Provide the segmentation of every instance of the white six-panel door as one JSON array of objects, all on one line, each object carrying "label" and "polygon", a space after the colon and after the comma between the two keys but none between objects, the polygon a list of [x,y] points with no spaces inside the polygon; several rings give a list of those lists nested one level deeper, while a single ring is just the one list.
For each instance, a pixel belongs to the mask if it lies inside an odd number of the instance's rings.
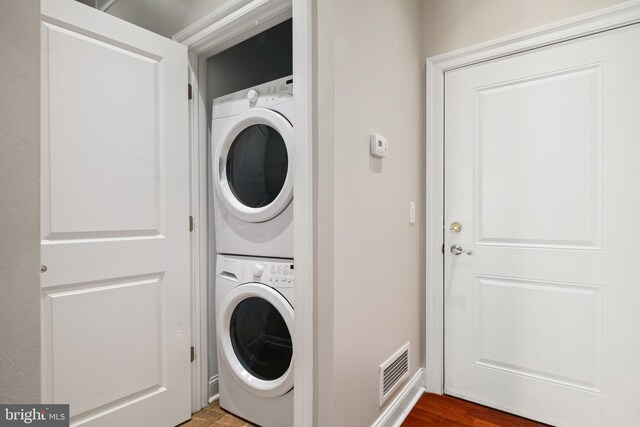
[{"label": "white six-panel door", "polygon": [[190,341],[188,204],[189,198],[187,103],[187,52],[184,46],[71,0],[42,0],[42,263],[47,269],[42,274],[42,400],[47,403],[70,403],[72,425],[107,426],[172,426],[190,418]]},{"label": "white six-panel door", "polygon": [[[640,417],[640,370],[636,369],[640,360],[640,284],[638,264],[640,205],[640,28],[636,25],[448,72],[445,79],[445,392],[561,426],[636,426]],[[461,245],[461,255],[451,254],[450,246]],[[455,220],[463,226],[459,232],[449,230]]]}]

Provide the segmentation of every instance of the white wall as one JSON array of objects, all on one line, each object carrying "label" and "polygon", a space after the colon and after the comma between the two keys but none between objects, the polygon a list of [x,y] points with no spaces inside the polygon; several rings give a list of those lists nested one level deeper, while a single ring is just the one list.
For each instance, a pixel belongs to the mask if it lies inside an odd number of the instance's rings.
[{"label": "white wall", "polygon": [[540,26],[622,2],[621,0],[457,0],[424,0],[424,37],[425,57],[431,56]]},{"label": "white wall", "polygon": [[36,0],[0,1],[0,50],[2,57],[0,64],[0,312],[0,403],[35,403],[40,401],[40,286],[39,280],[40,252],[40,79],[40,1]]},{"label": "white wall", "polygon": [[229,1],[227,0],[120,0],[107,11],[109,13],[122,19],[154,32],[170,38],[181,30],[192,24]]},{"label": "white wall", "polygon": [[[389,1],[385,0],[324,0],[318,2],[318,63],[317,194],[317,327],[316,415],[318,426],[370,426],[381,413],[378,402],[378,366],[408,340],[411,344],[411,376],[423,365],[422,350],[423,249],[422,192],[423,173],[422,106],[423,93],[422,0]],[[390,155],[382,161],[369,156],[369,136],[373,131],[388,137]],[[416,201],[418,223],[409,225],[409,201]]]}]

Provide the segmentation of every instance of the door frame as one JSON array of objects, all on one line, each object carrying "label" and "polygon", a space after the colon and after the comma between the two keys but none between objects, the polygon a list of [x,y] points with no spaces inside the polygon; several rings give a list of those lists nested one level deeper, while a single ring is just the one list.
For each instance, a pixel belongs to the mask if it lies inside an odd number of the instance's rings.
[{"label": "door frame", "polygon": [[191,180],[192,210],[195,226],[192,238],[192,341],[196,347],[196,358],[192,368],[192,408],[194,412],[208,404],[208,362],[207,299],[209,270],[207,188],[207,160],[208,128],[206,97],[206,67],[208,58],[293,16],[293,73],[295,77],[294,106],[294,139],[296,143],[294,157],[294,253],[296,264],[296,290],[294,300],[296,315],[293,332],[294,360],[294,387],[298,390],[294,400],[294,425],[313,425],[313,344],[314,340],[313,319],[314,253],[313,220],[314,211],[313,178],[312,66],[313,54],[313,0],[232,0],[172,37],[189,48],[189,81],[192,87],[193,99],[190,106]]},{"label": "door frame", "polygon": [[511,55],[634,24],[640,23],[640,0],[632,0],[614,6],[598,10],[540,27],[426,59],[426,238],[426,298],[425,307],[427,312],[425,318],[426,391],[438,394],[444,393],[444,204],[444,127],[445,123],[444,110],[444,86],[445,72]]}]

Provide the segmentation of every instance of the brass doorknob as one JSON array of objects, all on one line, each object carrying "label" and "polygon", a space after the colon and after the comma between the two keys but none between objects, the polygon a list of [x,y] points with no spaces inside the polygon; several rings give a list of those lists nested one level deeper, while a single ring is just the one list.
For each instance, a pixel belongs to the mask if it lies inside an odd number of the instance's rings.
[{"label": "brass doorknob", "polygon": [[450,226],[450,230],[453,232],[458,233],[462,230],[462,224],[456,221],[454,222],[452,222]]}]

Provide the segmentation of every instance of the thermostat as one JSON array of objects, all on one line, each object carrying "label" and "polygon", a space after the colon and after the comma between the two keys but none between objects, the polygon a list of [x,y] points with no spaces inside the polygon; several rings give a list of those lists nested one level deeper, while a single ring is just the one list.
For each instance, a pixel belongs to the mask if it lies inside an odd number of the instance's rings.
[{"label": "thermostat", "polygon": [[386,138],[380,135],[376,134],[372,134],[370,137],[370,153],[374,156],[383,158],[387,156],[388,148],[388,143]]}]

